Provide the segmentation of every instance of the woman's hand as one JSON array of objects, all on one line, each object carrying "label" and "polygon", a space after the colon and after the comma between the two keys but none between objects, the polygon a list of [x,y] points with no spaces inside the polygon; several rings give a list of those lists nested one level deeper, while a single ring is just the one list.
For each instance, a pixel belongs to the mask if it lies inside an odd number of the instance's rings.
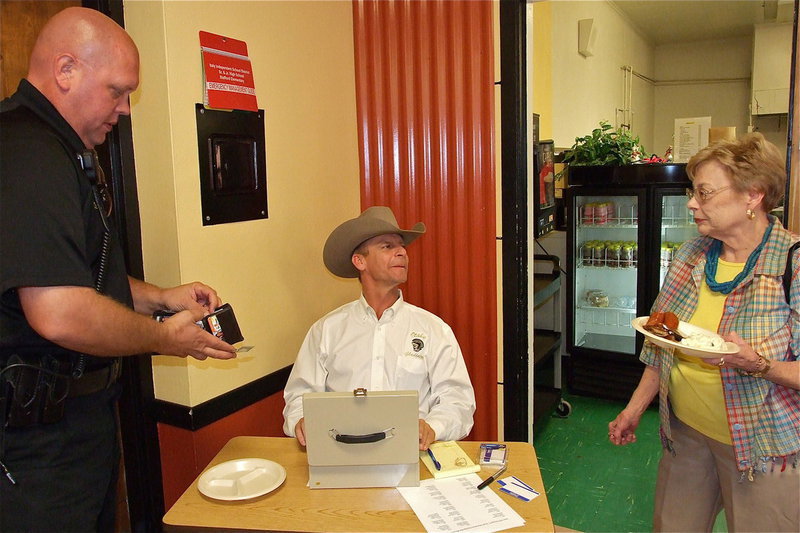
[{"label": "woman's hand", "polygon": [[636,441],[635,431],[640,421],[640,417],[631,414],[624,410],[619,414],[614,421],[610,422],[608,426],[609,430],[609,441],[616,445],[625,445]]},{"label": "woman's hand", "polygon": [[741,349],[735,354],[728,354],[722,357],[714,359],[706,359],[706,363],[716,365],[720,367],[739,369],[748,372],[754,372],[758,370],[760,356],[754,351],[750,345],[746,342],[735,332],[731,332],[723,335],[723,339],[729,342],[736,344]]}]

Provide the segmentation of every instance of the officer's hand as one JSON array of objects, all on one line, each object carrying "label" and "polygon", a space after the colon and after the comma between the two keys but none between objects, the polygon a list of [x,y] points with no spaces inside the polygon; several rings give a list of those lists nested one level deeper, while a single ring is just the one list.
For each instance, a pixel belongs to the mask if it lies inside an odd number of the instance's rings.
[{"label": "officer's hand", "polygon": [[213,312],[222,303],[220,297],[214,289],[200,282],[194,282],[167,289],[163,289],[162,296],[165,308],[174,311],[201,309],[203,310],[203,316]]},{"label": "officer's hand", "polygon": [[234,347],[204,330],[195,323],[204,316],[205,310],[200,307],[193,310],[182,311],[176,314],[161,324],[165,329],[165,344],[159,352],[168,355],[174,355],[183,357],[190,356],[202,361],[209,357],[219,359],[230,359],[236,357],[236,351]]}]

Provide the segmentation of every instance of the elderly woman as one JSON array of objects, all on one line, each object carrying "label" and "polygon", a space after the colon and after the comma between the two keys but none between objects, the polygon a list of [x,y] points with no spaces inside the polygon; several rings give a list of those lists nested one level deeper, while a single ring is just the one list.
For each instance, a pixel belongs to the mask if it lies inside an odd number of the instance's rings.
[{"label": "elderly woman", "polygon": [[654,531],[711,531],[717,514],[724,508],[729,531],[800,531],[800,362],[796,361],[800,350],[800,254],[795,253],[788,267],[793,272],[789,306],[782,284],[789,248],[798,238],[783,228],[777,219],[768,214],[782,198],[786,176],[778,150],[759,134],[750,134],[739,141],[720,141],[702,150],[689,161],[686,169],[693,183],[688,203],[701,236],[683,245],[677,253],[652,311],[672,311],[682,320],[718,333],[741,348],[737,354],[701,359],[645,342],[640,358],[646,365],[643,376],[629,403],[609,425],[609,440],[618,446],[634,442],[637,424],[655,395],[659,394],[661,433],[664,449],[657,473]]}]

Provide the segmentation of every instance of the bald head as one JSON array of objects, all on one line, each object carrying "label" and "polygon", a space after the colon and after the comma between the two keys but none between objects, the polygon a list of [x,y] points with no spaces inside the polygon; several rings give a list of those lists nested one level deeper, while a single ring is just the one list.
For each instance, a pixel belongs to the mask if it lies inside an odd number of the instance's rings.
[{"label": "bald head", "polygon": [[102,143],[106,134],[116,122],[120,114],[129,114],[128,96],[138,85],[139,56],[136,46],[125,30],[109,18],[95,10],[72,6],[59,12],[48,21],[40,33],[31,54],[27,79],[50,101],[89,147]]}]

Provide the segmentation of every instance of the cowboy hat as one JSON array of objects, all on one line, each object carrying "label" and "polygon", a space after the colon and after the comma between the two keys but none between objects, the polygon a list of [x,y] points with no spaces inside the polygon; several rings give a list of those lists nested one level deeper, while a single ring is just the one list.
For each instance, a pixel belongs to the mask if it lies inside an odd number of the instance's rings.
[{"label": "cowboy hat", "polygon": [[365,210],[357,217],[341,224],[330,234],[325,244],[323,252],[323,261],[328,270],[335,275],[346,278],[359,278],[359,272],[352,262],[352,254],[358,246],[367,240],[380,235],[393,234],[400,234],[406,247],[425,232],[425,225],[421,222],[417,222],[412,229],[406,230],[400,229],[393,213],[390,208],[383,206],[374,206]]}]

